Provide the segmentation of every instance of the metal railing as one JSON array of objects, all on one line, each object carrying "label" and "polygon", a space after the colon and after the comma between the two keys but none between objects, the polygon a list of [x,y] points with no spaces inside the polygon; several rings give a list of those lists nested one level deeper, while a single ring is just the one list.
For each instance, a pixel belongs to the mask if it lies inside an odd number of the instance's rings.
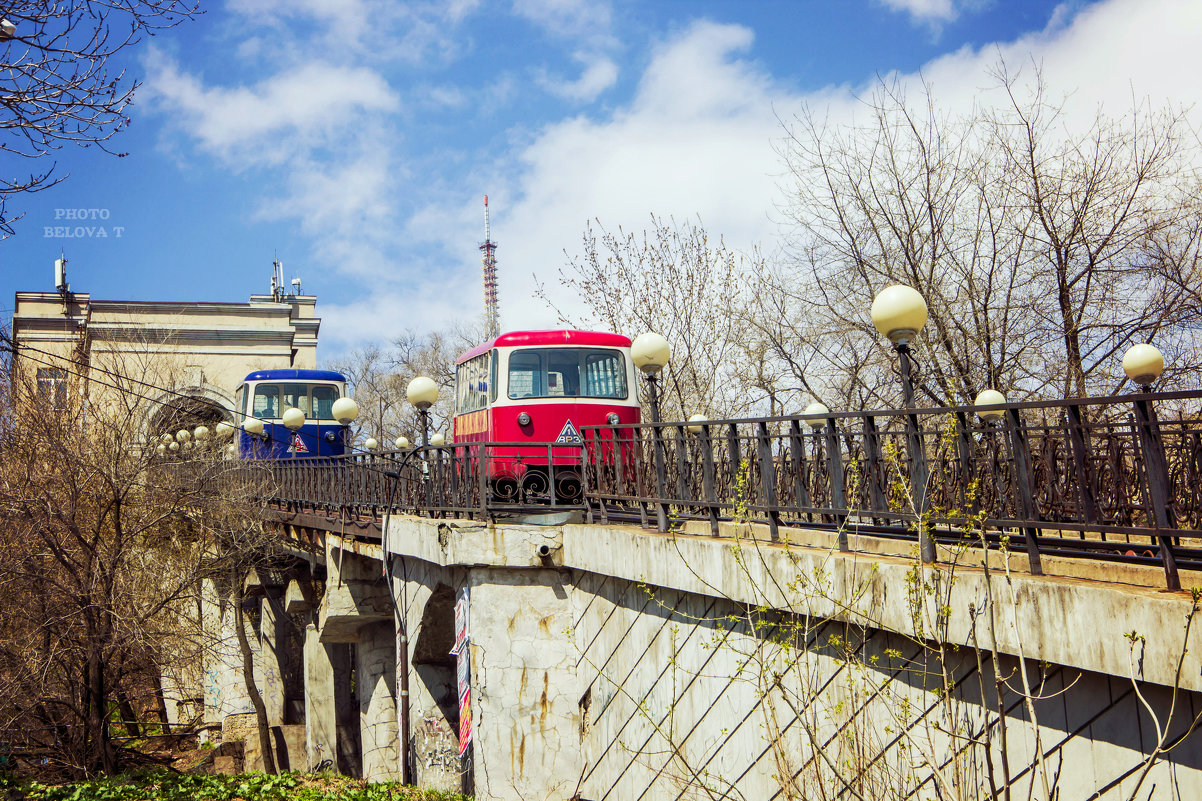
[{"label": "metal railing", "polygon": [[[999,413],[995,421],[982,421],[973,406],[734,420],[585,427],[587,498],[602,521],[637,518],[647,524],[653,513],[661,532],[680,519],[708,520],[714,534],[722,520],[766,522],[772,539],[779,539],[781,526],[800,525],[837,529],[841,548],[847,549],[849,531],[956,542],[968,535],[982,543],[1025,548],[1032,572],[1042,573],[1041,555],[1054,553],[1163,564],[1168,588],[1179,589],[1178,565],[1202,568],[1202,393],[1194,392],[1006,404],[987,408]],[[1158,420],[1154,404],[1173,407],[1172,419]]]},{"label": "metal railing", "polygon": [[486,519],[502,514],[528,514],[584,510],[584,488],[579,482],[582,444],[482,442],[420,447],[411,450],[329,457],[296,457],[266,463],[274,478],[274,495],[269,501],[287,509],[346,513],[375,518],[387,513],[407,513],[435,517],[472,517]]},{"label": "metal railing", "polygon": [[[1163,566],[1168,588],[1180,588],[1179,568],[1202,569],[1202,392],[1181,392],[997,405],[835,413],[807,416],[582,427],[583,443],[466,443],[343,457],[297,457],[267,464],[275,486],[270,502],[283,508],[379,518],[387,512],[491,519],[508,514],[586,511],[590,520],[639,522],[666,531],[683,520],[706,520],[715,535],[722,521],[765,523],[772,539],[782,539],[781,527],[826,528],[836,532],[839,548],[848,549],[852,533],[917,540],[924,560],[935,558],[934,543],[971,543],[1025,550],[1032,572],[1041,573],[1043,555],[1070,555]],[[995,420],[981,420],[978,411],[995,411]]]}]

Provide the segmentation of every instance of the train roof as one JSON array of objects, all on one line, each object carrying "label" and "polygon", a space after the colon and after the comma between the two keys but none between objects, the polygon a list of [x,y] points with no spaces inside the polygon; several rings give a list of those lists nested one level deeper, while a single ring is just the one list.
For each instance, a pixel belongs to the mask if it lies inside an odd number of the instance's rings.
[{"label": "train roof", "polygon": [[616,347],[631,347],[631,338],[616,333],[573,330],[535,330],[533,331],[516,331],[504,333],[475,347],[459,356],[456,362],[458,364],[487,352],[496,347],[510,347],[560,345]]},{"label": "train roof", "polygon": [[314,381],[328,381],[343,382],[347,380],[344,375],[335,371],[327,370],[285,368],[287,369],[272,369],[256,371],[247,375],[243,382],[254,381],[283,380]]}]

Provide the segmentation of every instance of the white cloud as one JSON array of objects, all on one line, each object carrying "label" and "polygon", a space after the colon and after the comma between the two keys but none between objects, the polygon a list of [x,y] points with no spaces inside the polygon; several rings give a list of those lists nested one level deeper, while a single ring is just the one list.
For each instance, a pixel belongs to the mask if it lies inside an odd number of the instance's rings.
[{"label": "white cloud", "polygon": [[[473,317],[480,305],[478,252],[479,199],[475,191],[491,189],[494,238],[502,243],[498,253],[503,326],[554,325],[554,315],[532,296],[536,282],[543,281],[554,294],[558,270],[579,248],[585,222],[597,216],[609,229],[643,230],[651,213],[683,219],[700,217],[712,236],[722,235],[731,246],[745,250],[760,244],[771,252],[779,240],[772,212],[783,199],[777,182],[783,168],[772,147],[784,134],[780,121],[807,105],[827,114],[833,125],[847,121],[864,109],[857,100],[876,80],[865,74],[854,86],[825,88],[805,93],[777,81],[762,65],[745,59],[754,44],[752,32],[740,26],[699,22],[656,47],[632,101],[603,118],[571,117],[541,128],[507,154],[491,154],[467,184],[453,182],[426,188],[429,201],[409,221],[400,239],[420,243],[423,251],[443,254],[437,282],[411,291],[407,325],[440,327],[449,313]],[[1084,8],[1069,16],[1056,11],[1046,28],[1012,42],[958,50],[925,64],[922,74],[943,106],[961,111],[1002,101],[987,72],[1000,56],[1017,68],[1041,62],[1052,93],[1072,92],[1065,124],[1091,119],[1099,103],[1119,114],[1130,106],[1132,96],[1191,105],[1202,98],[1191,67],[1202,44],[1202,7],[1174,0],[1113,0]],[[344,340],[331,323],[323,331],[323,341]],[[327,306],[331,321],[348,315]],[[901,75],[903,84],[916,84],[918,75]],[[450,292],[462,301],[452,306],[443,302]]]},{"label": "white cloud", "polygon": [[[555,293],[558,269],[580,249],[581,231],[595,217],[610,229],[643,230],[651,213],[680,220],[701,218],[709,233],[740,249],[778,244],[774,207],[783,200],[778,183],[783,167],[772,146],[784,135],[780,120],[809,105],[838,125],[864,109],[856,99],[876,81],[873,75],[849,76],[848,85],[805,92],[776,78],[754,57],[754,33],[742,26],[699,21],[654,46],[631,100],[601,115],[563,117],[536,129],[517,122],[507,129],[493,129],[490,152],[444,151],[440,142],[414,154],[404,153],[397,130],[401,100],[379,71],[351,62],[309,63],[247,86],[209,87],[158,53],[147,83],[158,108],[174,115],[182,132],[233,167],[248,162],[279,171],[258,208],[261,218],[294,221],[311,244],[306,286],[318,290],[341,274],[359,285],[355,300],[338,303],[321,294],[325,354],[365,341],[384,341],[406,328],[440,328],[452,319],[476,317],[480,308],[481,193],[490,194],[498,250],[502,323],[510,328],[555,324],[554,315],[532,296],[537,281]],[[1100,103],[1117,115],[1130,106],[1132,96],[1190,105],[1202,99],[1192,68],[1202,44],[1202,5],[1179,0],[1109,0],[1072,11],[1060,6],[1043,29],[1014,41],[951,52],[924,65],[922,75],[941,104],[957,111],[1001,101],[986,70],[1001,56],[1014,68],[1042,64],[1052,93],[1072,92],[1065,121],[1088,119]],[[608,5],[560,0],[517,0],[515,10],[557,35],[577,37],[578,55],[614,52],[582,40],[593,29],[611,35]],[[617,67],[610,56],[599,56],[574,80],[544,78],[545,86],[572,100],[591,100],[614,84]],[[406,105],[473,108],[494,115],[471,86],[421,84]],[[966,6],[931,3],[898,8],[936,21]],[[523,88],[505,71],[489,94],[492,109]],[[283,0],[237,0],[245,8],[256,2],[270,14],[288,14]],[[312,0],[300,8],[317,22],[324,11]],[[452,42],[453,34],[414,33],[429,41]],[[346,4],[351,22],[364,2]],[[468,14],[475,5],[466,1],[455,14]],[[917,75],[900,75],[901,83],[914,84]]]},{"label": "white cloud", "polygon": [[619,71],[617,65],[606,56],[577,53],[573,58],[586,67],[578,79],[571,81],[551,78],[545,74],[540,75],[538,82],[552,94],[565,99],[581,102],[591,102],[616,83]]},{"label": "white cloud", "polygon": [[958,10],[953,0],[880,0],[880,2],[891,10],[910,14],[913,19],[924,22],[945,22],[954,20],[958,15]]},{"label": "white cloud", "polygon": [[515,13],[544,28],[555,35],[567,37],[591,37],[607,33],[612,21],[612,9],[609,2],[602,0],[514,0],[513,9]]},{"label": "white cloud", "polygon": [[364,113],[396,111],[400,100],[380,74],[369,69],[334,66],[318,62],[305,64],[270,77],[253,86],[205,87],[198,77],[181,73],[175,63],[159,51],[152,50],[148,58],[148,75],[145,86],[155,108],[171,116],[173,124],[199,143],[204,149],[232,162],[278,163],[330,142]]}]

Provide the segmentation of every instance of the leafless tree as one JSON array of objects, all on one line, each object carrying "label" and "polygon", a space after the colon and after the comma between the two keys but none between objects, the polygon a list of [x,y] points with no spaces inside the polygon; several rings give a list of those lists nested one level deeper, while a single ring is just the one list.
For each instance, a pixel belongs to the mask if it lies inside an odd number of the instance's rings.
[{"label": "leafless tree", "polygon": [[555,306],[544,290],[538,293],[553,306],[563,324],[579,327],[601,326],[633,337],[651,330],[665,335],[672,347],[671,362],[664,372],[662,409],[663,419],[684,419],[697,412],[717,418],[745,411],[754,401],[733,381],[742,333],[740,320],[749,287],[763,264],[757,253],[746,257],[730,249],[721,239],[713,243],[700,223],[678,223],[652,216],[650,227],[640,234],[606,230],[599,221],[584,232],[582,256],[569,258],[567,267],[560,271],[560,283],[572,290],[586,312],[581,314]]},{"label": "leafless tree", "polygon": [[1134,108],[1125,122],[1098,114],[1084,131],[1072,130],[1045,94],[1039,73],[1028,96],[1002,65],[996,74],[1011,102],[1008,107],[957,115],[942,109],[927,87],[916,102],[895,83],[883,82],[866,102],[869,121],[835,127],[810,108],[794,119],[781,152],[790,175],[786,213],[794,224],[791,262],[774,269],[751,322],[792,378],[846,406],[896,404],[892,360],[866,314],[874,295],[890,283],[917,287],[928,303],[930,318],[917,352],[924,368],[919,388],[927,403],[969,402],[979,390],[993,386],[1014,399],[1116,389],[1123,378],[1117,361],[1128,344],[1154,339],[1196,360],[1196,351],[1181,341],[1182,325],[1197,308],[1188,291],[1198,179],[1184,118],[1175,112]]},{"label": "leafless tree", "polygon": [[346,375],[361,411],[356,427],[362,437],[375,437],[387,448],[397,436],[405,436],[412,443],[420,442],[421,430],[418,412],[407,402],[406,391],[409,382],[420,374],[431,378],[439,386],[439,401],[430,409],[431,433],[446,429],[453,413],[455,384],[455,361],[459,354],[484,340],[481,326],[458,322],[444,330],[423,334],[408,330],[387,346],[371,345],[331,361],[330,367]]},{"label": "leafless tree", "polygon": [[[89,362],[21,350],[10,378],[12,390],[5,398],[0,487],[0,730],[13,747],[49,760],[45,769],[75,776],[112,772],[138,759],[137,751],[117,745],[110,727],[122,719],[132,734],[142,712],[162,711],[160,675],[173,659],[190,652],[180,622],[188,620],[204,579],[223,578],[272,553],[273,538],[260,521],[263,475],[249,465],[221,458],[223,444],[206,439],[163,453],[147,436],[157,405],[145,391],[148,383],[171,387],[170,378],[133,354],[95,353]],[[35,379],[38,361],[50,360],[69,373],[67,393],[49,394]]]},{"label": "leafless tree", "polygon": [[128,108],[138,84],[115,59],[147,34],[176,25],[198,12],[196,0],[67,0],[50,3],[40,0],[13,0],[0,9],[6,28],[0,30],[0,151],[33,163],[27,174],[14,168],[0,177],[0,236],[12,233],[3,205],[12,194],[42,190],[61,182],[67,176],[54,173],[53,153],[65,145],[96,146],[109,152],[107,143],[129,124]]}]

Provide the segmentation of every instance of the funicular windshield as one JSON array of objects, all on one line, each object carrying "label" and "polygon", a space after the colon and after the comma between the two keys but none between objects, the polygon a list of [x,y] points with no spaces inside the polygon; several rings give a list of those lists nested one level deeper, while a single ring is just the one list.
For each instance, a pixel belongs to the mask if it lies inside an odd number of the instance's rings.
[{"label": "funicular windshield", "polygon": [[561,397],[624,399],[628,397],[625,357],[621,351],[611,349],[589,348],[532,348],[514,351],[509,357],[508,394],[510,399]]},{"label": "funicular windshield", "polygon": [[282,384],[260,383],[254,387],[253,401],[251,415],[261,419],[278,419],[285,409],[294,407],[300,409],[309,420],[333,420],[332,405],[339,396],[339,388],[332,384],[320,384],[286,383]]}]

